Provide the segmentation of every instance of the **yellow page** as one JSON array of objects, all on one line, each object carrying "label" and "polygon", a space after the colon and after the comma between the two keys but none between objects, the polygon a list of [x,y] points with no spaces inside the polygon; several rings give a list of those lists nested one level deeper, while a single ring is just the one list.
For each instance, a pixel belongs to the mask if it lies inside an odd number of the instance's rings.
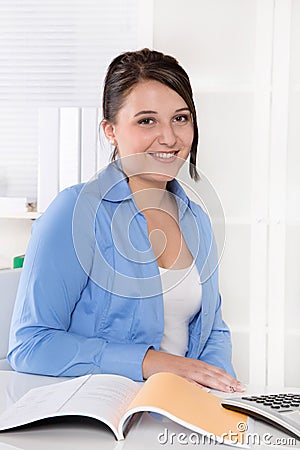
[{"label": "yellow page", "polygon": [[167,412],[186,423],[198,427],[206,432],[229,440],[231,435],[235,442],[244,443],[244,436],[245,432],[238,430],[248,428],[238,424],[247,424],[248,417],[243,414],[228,410],[222,407],[220,398],[206,391],[200,387],[177,375],[168,373],[157,373],[149,378],[130,404],[127,411],[135,408],[147,410],[147,407],[157,408]]}]

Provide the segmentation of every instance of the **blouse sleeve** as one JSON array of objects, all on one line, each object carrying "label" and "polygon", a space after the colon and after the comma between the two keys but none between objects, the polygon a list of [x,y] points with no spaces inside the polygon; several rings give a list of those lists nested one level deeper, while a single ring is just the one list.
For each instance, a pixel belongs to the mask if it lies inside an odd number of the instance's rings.
[{"label": "blouse sleeve", "polygon": [[224,370],[234,377],[236,377],[236,375],[231,361],[232,357],[232,352],[231,335],[228,327],[222,318],[221,307],[221,296],[219,293],[219,300],[215,312],[215,316],[212,329],[204,348],[201,354],[201,360],[205,361],[205,362],[218,367]]},{"label": "blouse sleeve", "polygon": [[[145,344],[114,344],[98,337],[89,337],[69,332],[72,314],[88,281],[88,275],[79,262],[74,248],[72,236],[72,224],[73,212],[77,197],[76,188],[68,188],[60,193],[44,214],[33,225],[32,236],[27,250],[17,294],[11,326],[9,351],[7,357],[13,369],[23,372],[56,376],[78,376],[90,373],[113,373],[123,375],[142,382],[142,362],[149,346]],[[94,252],[91,244],[90,253]],[[88,219],[84,216],[83,221]]]}]

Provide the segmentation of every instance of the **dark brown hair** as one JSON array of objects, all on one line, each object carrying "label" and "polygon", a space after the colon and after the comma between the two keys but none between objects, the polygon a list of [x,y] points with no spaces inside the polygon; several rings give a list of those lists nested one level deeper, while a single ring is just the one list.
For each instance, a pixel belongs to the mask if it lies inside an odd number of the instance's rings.
[{"label": "dark brown hair", "polygon": [[[191,112],[194,130],[194,136],[190,152],[189,169],[190,175],[196,181],[199,177],[196,167],[196,161],[198,141],[198,129],[196,112],[191,85],[188,75],[175,58],[157,51],[151,50],[145,48],[139,51],[127,52],[121,54],[114,59],[109,66],[105,79],[104,84],[102,108],[103,108],[103,119],[112,123],[116,123],[116,117],[125,100],[126,97],[138,82],[146,80],[155,80],[167,86],[176,92],[186,103]],[[117,155],[117,148],[115,148],[112,158],[114,160]]]}]

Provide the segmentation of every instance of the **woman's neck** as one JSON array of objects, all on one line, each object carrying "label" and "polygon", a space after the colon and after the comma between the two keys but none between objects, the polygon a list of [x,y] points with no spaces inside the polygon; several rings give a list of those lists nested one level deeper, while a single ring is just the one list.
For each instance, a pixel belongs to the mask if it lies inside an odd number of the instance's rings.
[{"label": "woman's neck", "polygon": [[169,193],[167,190],[167,181],[158,182],[160,181],[141,180],[136,177],[130,177],[128,183],[130,188],[132,192],[137,206],[141,211],[147,209],[162,209],[166,206],[166,202],[169,202]]},{"label": "woman's neck", "polygon": [[147,189],[157,189],[162,191],[166,190],[167,182],[168,181],[161,181],[142,179],[141,177],[135,176],[130,176],[129,179],[128,183],[133,194],[139,191]]}]

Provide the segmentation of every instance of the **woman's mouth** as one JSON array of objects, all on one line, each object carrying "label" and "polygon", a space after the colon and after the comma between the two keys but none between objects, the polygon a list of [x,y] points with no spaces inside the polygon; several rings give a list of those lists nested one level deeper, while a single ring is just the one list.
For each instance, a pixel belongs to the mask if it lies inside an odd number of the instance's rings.
[{"label": "woman's mouth", "polygon": [[179,150],[175,151],[169,152],[149,152],[150,155],[157,160],[164,162],[171,162],[175,160]]}]

